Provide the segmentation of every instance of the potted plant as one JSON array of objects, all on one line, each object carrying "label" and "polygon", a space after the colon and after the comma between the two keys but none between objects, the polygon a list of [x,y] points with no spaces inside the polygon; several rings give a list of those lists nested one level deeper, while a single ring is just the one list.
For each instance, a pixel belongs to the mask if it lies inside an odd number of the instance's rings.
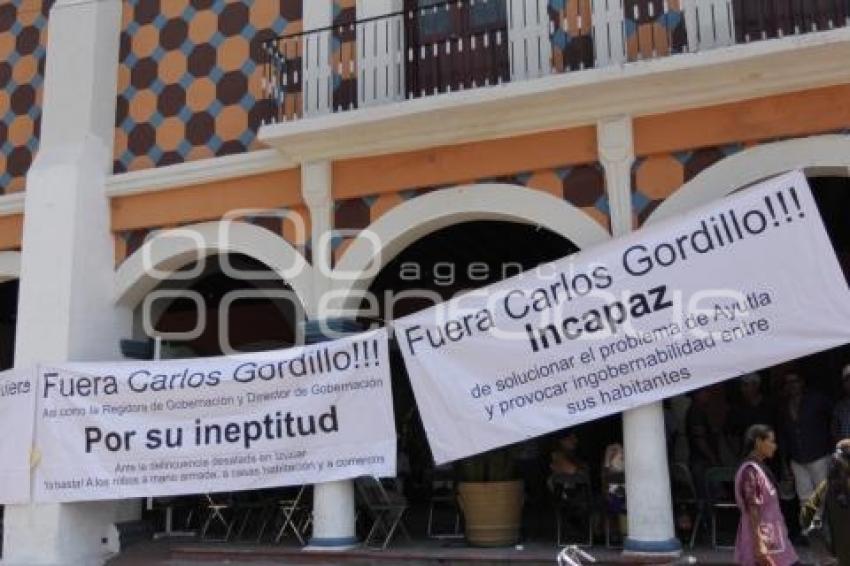
[{"label": "potted plant", "polygon": [[461,480],[458,485],[458,501],[464,516],[466,538],[470,544],[478,546],[506,546],[518,543],[524,498],[524,483],[519,477],[512,450],[504,448],[471,457],[462,461],[460,466]]}]

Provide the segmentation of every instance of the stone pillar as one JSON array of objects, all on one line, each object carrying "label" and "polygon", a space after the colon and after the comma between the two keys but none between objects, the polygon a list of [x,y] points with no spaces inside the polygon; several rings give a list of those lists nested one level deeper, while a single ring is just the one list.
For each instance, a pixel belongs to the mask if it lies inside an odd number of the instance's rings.
[{"label": "stone pillar", "polygon": [[[105,180],[111,168],[122,1],[118,0],[58,0],[50,15],[40,149],[27,178],[15,362],[19,368],[42,362],[51,362],[120,359],[118,339],[129,335],[131,327],[130,311],[114,306],[114,247],[110,227],[110,210],[105,191]],[[118,550],[114,522],[133,518],[140,511],[137,501],[6,506],[4,521],[4,565],[83,565],[103,563],[108,555]]]},{"label": "stone pillar", "polygon": [[[678,556],[682,548],[675,535],[664,421],[662,404],[660,402],[623,412],[623,421],[628,513],[628,537],[624,544],[624,554],[635,556]],[[634,160],[632,125],[631,117],[622,116],[603,121],[598,124],[599,155],[605,171],[613,237],[623,236],[633,230],[631,199],[631,170]]]},{"label": "stone pillar", "polygon": [[[334,317],[337,313],[330,311],[325,297],[333,288],[331,276],[332,260],[333,207],[331,163],[327,161],[303,163],[301,167],[303,198],[310,212],[311,224],[312,256],[314,281],[313,292],[305,308],[309,318],[321,320]],[[353,481],[337,481],[314,485],[313,501],[313,533],[308,548],[342,550],[357,545],[355,526],[355,503]]]}]

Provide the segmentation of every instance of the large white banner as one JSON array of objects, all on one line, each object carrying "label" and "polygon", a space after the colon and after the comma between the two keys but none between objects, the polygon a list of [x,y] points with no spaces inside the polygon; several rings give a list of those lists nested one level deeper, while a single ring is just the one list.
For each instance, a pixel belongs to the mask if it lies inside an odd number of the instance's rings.
[{"label": "large white banner", "polygon": [[436,463],[453,460],[642,405],[797,357],[850,342],[850,293],[804,176],[798,172],[772,180],[670,220],[396,321],[394,326]]},{"label": "large white banner", "polygon": [[32,371],[13,369],[0,373],[0,432],[3,436],[0,447],[0,504],[17,504],[30,502],[30,462],[33,433],[33,417],[35,397]]},{"label": "large white banner", "polygon": [[40,366],[37,379],[36,445],[41,457],[35,473],[34,499],[39,503],[158,496],[238,490],[331,481],[364,475],[395,476],[396,466],[396,436],[393,412],[386,332],[382,330],[314,346],[232,357],[151,362],[67,363],[57,367]]}]

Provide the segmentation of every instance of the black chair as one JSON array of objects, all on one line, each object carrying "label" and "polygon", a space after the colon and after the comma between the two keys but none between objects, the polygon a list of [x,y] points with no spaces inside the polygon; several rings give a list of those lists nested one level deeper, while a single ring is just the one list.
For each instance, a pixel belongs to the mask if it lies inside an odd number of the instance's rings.
[{"label": "black chair", "polygon": [[364,546],[374,548],[386,549],[399,529],[409,541],[410,536],[403,522],[404,515],[409,507],[406,498],[398,491],[386,489],[378,478],[371,476],[361,476],[355,480],[356,493],[371,522],[371,526],[364,540]]},{"label": "black chair", "polygon": [[736,525],[739,516],[739,512],[735,498],[735,481],[736,469],[729,467],[713,467],[706,470],[705,474],[707,506],[710,515],[712,544],[713,548],[727,550],[732,549],[733,545],[719,545],[717,534],[719,517],[734,514]]},{"label": "black chair", "polygon": [[679,462],[671,464],[671,483],[673,494],[674,509],[679,510],[686,510],[694,514],[694,518],[692,522],[689,534],[689,547],[693,549],[702,522],[704,511],[704,503],[699,497],[697,493],[696,486],[689,468],[685,464]]},{"label": "black chair", "polygon": [[[567,475],[556,474],[550,477],[550,484],[553,493],[556,524],[556,541],[558,546],[574,544],[578,542],[593,546],[593,499],[592,488],[588,475],[582,471],[575,474]],[[563,531],[565,525],[572,526],[576,523],[585,524],[587,531],[587,539],[583,541],[563,541]]]},{"label": "black chair", "polygon": [[[460,532],[461,516],[457,500],[456,485],[452,467],[448,466],[441,466],[434,469],[431,481],[431,492],[430,496],[426,532],[427,538],[440,539],[447,539],[462,538],[464,534]],[[442,531],[435,528],[438,522],[434,519],[440,515],[447,516],[453,521],[453,527],[449,530]]]}]

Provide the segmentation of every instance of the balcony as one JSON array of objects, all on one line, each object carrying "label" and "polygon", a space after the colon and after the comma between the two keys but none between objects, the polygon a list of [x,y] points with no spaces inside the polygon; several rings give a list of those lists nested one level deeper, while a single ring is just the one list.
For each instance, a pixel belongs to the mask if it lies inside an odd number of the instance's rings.
[{"label": "balcony", "polygon": [[[670,73],[670,89],[658,91],[675,98],[677,83],[690,80],[686,70],[702,63],[713,70],[719,84],[744,78],[770,77],[776,63],[789,73],[821,56],[824,65],[848,67],[850,29],[850,4],[848,0],[545,0],[406,0],[404,10],[298,34],[278,37],[264,43],[266,58],[261,96],[267,111],[261,136],[268,144],[287,149],[296,158],[324,157],[341,152],[320,146],[333,142],[315,135],[340,135],[346,127],[355,147],[366,123],[385,122],[384,134],[392,138],[393,118],[438,119],[435,109],[501,100],[503,105],[483,105],[492,116],[501,108],[507,118],[516,103],[532,104],[533,96],[559,91],[561,96],[536,102],[563,106],[565,96],[591,96],[590,82],[605,87],[598,98],[613,103],[608,88],[628,88],[627,83],[613,81],[618,77],[638,77],[652,70]],[[734,71],[715,68],[719,63],[743,59]],[[380,147],[343,151],[349,155],[375,153]],[[416,146],[416,141],[396,139],[395,149]],[[724,49],[740,45],[759,46],[746,52]],[[653,60],[655,68],[631,64]],[[785,52],[786,59],[770,58],[773,52]],[[525,130],[548,129],[531,123]],[[301,150],[293,147],[295,141],[307,143]],[[629,112],[628,105],[607,107]],[[571,86],[576,91],[570,95],[564,89]],[[706,87],[697,80],[692,87]]]}]

